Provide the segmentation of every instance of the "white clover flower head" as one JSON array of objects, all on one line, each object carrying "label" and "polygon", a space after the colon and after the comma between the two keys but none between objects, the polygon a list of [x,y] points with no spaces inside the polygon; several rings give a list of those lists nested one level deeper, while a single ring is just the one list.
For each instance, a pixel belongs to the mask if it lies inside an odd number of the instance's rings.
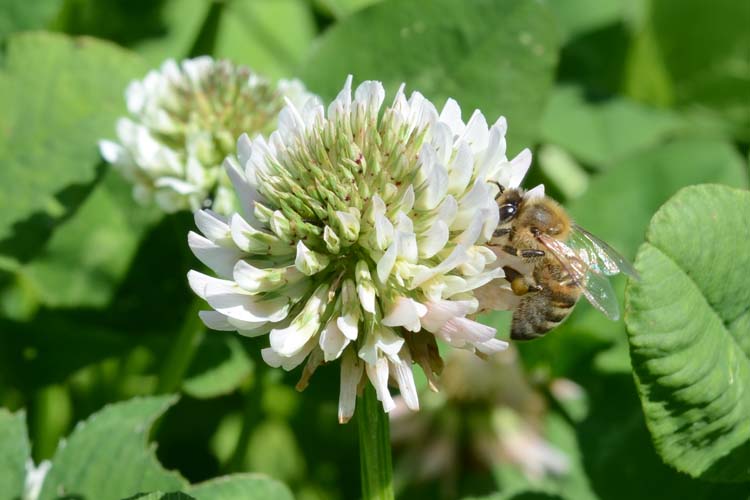
[{"label": "white clover flower head", "polygon": [[215,211],[228,214],[235,209],[235,199],[229,182],[220,166],[224,158],[234,152],[236,138],[243,133],[252,135],[271,132],[276,126],[276,118],[287,97],[300,104],[311,97],[299,80],[281,81],[275,85],[244,66],[235,65],[227,60],[216,61],[206,55],[181,61],[167,60],[159,70],[151,70],[144,79],[131,82],[126,91],[126,100],[130,116],[119,119],[116,126],[118,141],[101,140],[99,146],[102,157],[121,171],[134,185],[134,197],[141,202],[155,201],[165,212],[187,209],[196,210],[210,203]]},{"label": "white clover flower head", "polygon": [[240,136],[237,155],[224,162],[240,201],[241,211],[225,218],[207,209],[194,214],[200,234],[190,232],[188,241],[195,255],[218,276],[214,277],[195,271],[189,273],[190,286],[214,309],[200,314],[210,328],[255,336],[270,333],[270,346],[261,352],[266,363],[289,371],[307,360],[298,388],[304,388],[315,369],[323,363],[341,359],[339,420],[346,423],[353,414],[358,387],[365,377],[372,383],[386,412],[395,407],[387,383],[394,381],[411,410],[419,409],[411,363],[419,364],[433,385],[442,366],[435,339],[485,355],[506,348],[494,329],[467,318],[479,307],[472,291],[503,274],[501,269],[487,269],[496,256],[484,246],[498,224],[495,182],[527,169],[531,158],[527,150],[509,162],[505,155],[505,121],[502,117],[491,127],[477,110],[465,124],[458,104],[451,98],[440,112],[417,91],[407,99],[401,86],[390,106],[383,107],[385,93],[381,82],[367,80],[351,93],[351,76],[327,110],[313,100],[301,108],[289,102],[279,116],[279,128],[267,138]]}]

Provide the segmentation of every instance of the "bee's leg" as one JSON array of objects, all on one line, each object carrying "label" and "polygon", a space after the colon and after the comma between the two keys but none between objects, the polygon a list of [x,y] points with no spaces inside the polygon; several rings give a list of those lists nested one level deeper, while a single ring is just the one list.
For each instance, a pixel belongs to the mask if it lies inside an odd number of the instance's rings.
[{"label": "bee's leg", "polygon": [[509,228],[497,228],[493,233],[493,237],[502,237],[507,235],[511,233],[511,229]]},{"label": "bee's leg", "polygon": [[534,249],[518,249],[510,245],[506,245],[502,247],[503,251],[511,255],[518,256],[525,258],[531,258],[544,257],[546,253],[542,250]]},{"label": "bee's leg", "polygon": [[526,276],[514,269],[508,266],[503,267],[506,280],[510,283],[511,289],[515,295],[520,296],[524,295],[530,292],[538,292],[542,290],[542,287],[536,284],[531,277]]}]

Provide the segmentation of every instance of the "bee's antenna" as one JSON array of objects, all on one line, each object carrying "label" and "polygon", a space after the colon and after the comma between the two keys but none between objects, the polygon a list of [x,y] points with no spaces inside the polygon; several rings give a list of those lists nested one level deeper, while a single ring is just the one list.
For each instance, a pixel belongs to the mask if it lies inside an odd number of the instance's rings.
[{"label": "bee's antenna", "polygon": [[506,188],[499,183],[500,182],[494,181],[488,181],[498,186],[499,190],[499,193],[495,198],[496,201],[503,193],[505,189]]}]

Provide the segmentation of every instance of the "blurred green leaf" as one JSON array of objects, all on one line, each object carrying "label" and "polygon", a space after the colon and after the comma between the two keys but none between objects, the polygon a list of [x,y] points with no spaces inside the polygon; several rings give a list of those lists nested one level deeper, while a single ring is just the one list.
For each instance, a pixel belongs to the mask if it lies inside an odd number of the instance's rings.
[{"label": "blurred green leaf", "polygon": [[0,484],[2,488],[4,498],[20,498],[24,491],[24,485],[26,473],[26,462],[31,458],[24,412],[20,411],[14,414],[3,408],[0,408]]},{"label": "blurred green leaf", "polygon": [[260,2],[251,0],[241,0],[228,3],[217,41],[215,56],[228,58],[238,63],[245,64],[267,76],[275,78],[293,76],[302,62],[315,34],[313,20],[305,0],[280,0]]},{"label": "blurred green leaf", "polygon": [[291,492],[284,484],[261,474],[237,474],[217,478],[191,487],[188,492],[199,500],[264,500],[268,499],[279,500],[290,500],[294,498]]},{"label": "blurred green leaf", "polygon": [[533,144],[539,119],[550,87],[557,58],[557,38],[554,20],[544,3],[515,0],[484,1],[416,0],[399,1],[389,0],[358,12],[337,24],[323,35],[314,46],[302,73],[304,80],[312,90],[329,100],[336,95],[350,72],[358,80],[374,79],[382,81],[391,97],[402,82],[407,84],[407,92],[418,90],[440,107],[446,98],[453,97],[459,102],[467,119],[472,109],[479,108],[491,122],[502,114],[508,118],[510,151],[514,153]]},{"label": "blurred green leaf", "polygon": [[[162,17],[164,25],[164,29],[161,36],[140,40],[133,45],[133,49],[145,58],[149,67],[155,68],[161,65],[168,58],[180,59],[187,56],[209,10],[212,2],[205,0],[169,0],[162,6]],[[145,75],[138,75],[139,79]]]},{"label": "blurred green leaf", "polygon": [[746,384],[750,378],[750,290],[746,279],[750,274],[750,254],[746,251],[750,237],[750,193],[722,186],[706,185],[686,188],[677,194],[654,215],[647,234],[647,241],[640,250],[635,264],[643,279],[629,286],[627,323],[633,365],[648,425],[657,449],[666,462],[695,477],[726,481],[749,481],[747,464],[750,459],[750,427],[746,416],[750,413],[750,392]]},{"label": "blurred green leaf", "polygon": [[[700,112],[716,113],[727,121],[737,137],[746,140],[750,139],[750,29],[750,2],[730,0],[707,2],[700,0],[662,0],[650,2],[649,16],[640,37],[648,39],[646,45],[653,44],[653,50],[633,53],[635,58],[652,58],[652,66],[662,66],[664,85],[669,89],[666,95],[644,93],[644,97],[652,101],[673,104]],[[632,79],[636,80],[644,76],[640,71],[632,71]]]},{"label": "blurred green leaf", "polygon": [[32,391],[47,385],[62,381],[82,367],[119,354],[132,346],[131,342],[127,337],[119,335],[110,329],[88,325],[78,316],[44,313],[28,324],[0,320],[0,376],[5,383],[23,390]]},{"label": "blurred green leaf", "polygon": [[570,212],[578,223],[606,241],[625,256],[631,258],[644,238],[646,227],[653,213],[672,195],[684,186],[703,183],[718,183],[736,187],[746,187],[748,182],[744,160],[730,143],[713,139],[685,138],[670,142],[661,147],[655,147],[620,161],[604,174],[593,178],[588,191],[569,205]]},{"label": "blurred green leaf", "polygon": [[199,500],[264,500],[268,499],[279,500],[290,500],[294,498],[288,488],[279,482],[260,474],[236,474],[217,478],[192,486],[186,490],[189,494],[177,492],[171,493],[155,492],[137,495],[126,500],[188,500],[192,499]]},{"label": "blurred green leaf", "polygon": [[325,11],[333,17],[337,19],[341,19],[357,11],[381,1],[382,0],[314,0],[315,5],[319,8]]},{"label": "blurred green leaf", "polygon": [[251,436],[247,452],[246,463],[247,470],[251,470],[261,472],[275,478],[290,482],[301,479],[305,475],[306,464],[305,459],[301,452],[293,431],[286,421],[273,419],[264,421],[255,427]]},{"label": "blurred green leaf", "polygon": [[124,109],[123,91],[128,80],[143,71],[140,61],[129,53],[112,45],[91,39],[77,39],[46,33],[29,33],[12,36],[9,40],[0,80],[0,102],[3,112],[0,116],[0,160],[4,164],[0,176],[0,196],[3,200],[3,209],[0,213],[0,239],[9,236],[13,223],[41,211],[59,218],[66,210],[55,198],[56,194],[72,184],[89,182],[94,179],[99,158],[96,140],[114,129],[115,119]]},{"label": "blurred green leaf", "polygon": [[52,461],[52,467],[45,480],[40,500],[56,499],[62,493],[100,500],[120,499],[141,491],[157,490],[168,491],[182,490],[188,484],[178,473],[165,470],[156,459],[153,447],[147,446],[147,436],[153,421],[175,402],[175,398],[170,396],[139,398],[107,406],[83,422],[78,424],[72,434],[59,447]]},{"label": "blurred green leaf", "polygon": [[54,24],[54,28],[63,32],[76,35],[86,35],[113,41],[124,46],[128,46],[139,40],[150,37],[157,36],[164,30],[164,24],[162,18],[162,11],[165,0],[65,0],[63,8]]},{"label": "blurred green leaf", "polygon": [[4,39],[8,35],[16,31],[23,31],[44,28],[48,26],[55,16],[60,10],[63,0],[36,0],[31,2],[25,1],[3,0],[0,4],[0,39]]},{"label": "blurred green leaf", "polygon": [[176,492],[167,493],[159,492],[152,492],[150,493],[140,494],[130,497],[124,500],[198,500],[193,497],[184,493]]},{"label": "blurred green leaf", "polygon": [[580,88],[569,86],[556,88],[549,101],[542,120],[540,133],[543,140],[565,148],[581,161],[598,169],[605,169],[613,166],[628,156],[658,144],[685,126],[679,115],[667,110],[653,108],[622,98],[615,98],[600,103],[591,103],[586,101]]},{"label": "blurred green leaf", "polygon": [[561,28],[563,40],[567,40],[577,35],[605,25],[619,21],[623,16],[624,0],[567,0],[565,1],[553,1],[549,4],[555,15]]},{"label": "blurred green leaf", "polygon": [[102,307],[109,303],[135,255],[141,239],[160,215],[156,209],[139,207],[132,198],[130,185],[116,172],[109,172],[76,212],[75,216],[59,226],[39,256],[20,271],[37,293],[41,302],[51,307]]},{"label": "blurred green leaf", "polygon": [[[234,0],[223,5],[212,55],[221,58],[228,58],[239,64],[246,64],[254,70],[272,78],[293,76],[314,36],[314,22],[304,0],[278,0],[270,1]],[[144,55],[152,67],[157,67],[167,58],[180,59],[188,55],[208,13],[212,3],[206,0],[172,0],[167,2],[163,16],[167,31],[162,37],[146,40],[138,45],[137,50]]]},{"label": "blurred green leaf", "polygon": [[197,350],[196,356],[191,365],[182,386],[184,392],[196,398],[210,398],[230,393],[239,387],[253,372],[253,363],[244,350],[235,333],[231,332],[211,332],[206,335]]}]

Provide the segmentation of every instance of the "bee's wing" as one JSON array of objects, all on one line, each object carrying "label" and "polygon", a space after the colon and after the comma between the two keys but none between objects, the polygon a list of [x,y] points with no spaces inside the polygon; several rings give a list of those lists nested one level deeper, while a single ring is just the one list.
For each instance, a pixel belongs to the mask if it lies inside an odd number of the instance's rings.
[{"label": "bee's wing", "polygon": [[615,320],[619,320],[619,306],[616,295],[607,277],[591,265],[590,257],[585,250],[577,251],[571,248],[563,242],[540,232],[536,237],[559,262],[574,284],[578,285],[589,302],[609,318]]},{"label": "bee's wing", "polygon": [[637,280],[641,279],[637,272],[629,261],[606,243],[580,226],[574,224],[570,236],[569,240],[572,246],[578,251],[591,267],[594,270],[606,275],[613,275],[621,272]]}]

